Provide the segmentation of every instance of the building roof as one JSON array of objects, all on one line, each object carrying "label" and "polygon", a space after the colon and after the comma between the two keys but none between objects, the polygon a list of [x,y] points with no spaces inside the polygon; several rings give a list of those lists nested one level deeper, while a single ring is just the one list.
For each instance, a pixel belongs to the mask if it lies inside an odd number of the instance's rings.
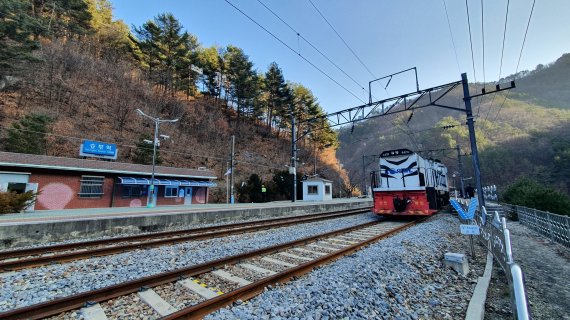
[{"label": "building roof", "polygon": [[[135,164],[97,160],[91,160],[50,156],[30,154],[3,152],[0,152],[0,167],[5,166],[13,167],[32,168],[72,171],[82,171],[126,174],[131,175],[150,175],[152,171],[152,165],[147,165]],[[212,171],[207,169],[196,169],[155,166],[155,176],[182,177],[188,178],[217,179]]]},{"label": "building roof", "polygon": [[306,182],[326,182],[333,183],[331,182],[333,181],[322,178],[316,177],[313,177],[309,178],[303,181]]}]

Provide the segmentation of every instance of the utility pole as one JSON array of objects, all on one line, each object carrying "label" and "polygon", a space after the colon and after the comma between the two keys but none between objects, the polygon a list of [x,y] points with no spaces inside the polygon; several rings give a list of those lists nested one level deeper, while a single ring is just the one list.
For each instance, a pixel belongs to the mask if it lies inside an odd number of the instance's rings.
[{"label": "utility pole", "polygon": [[465,196],[465,192],[463,179],[462,164],[461,153],[460,146],[459,144],[456,146],[458,158],[458,165],[460,181],[461,190],[461,194],[464,198]]},{"label": "utility pole", "polygon": [[485,206],[481,181],[481,177],[479,161],[478,152],[475,133],[474,122],[472,110],[471,101],[472,97],[470,95],[468,86],[467,73],[461,73],[462,82],[466,112],[468,128],[472,154],[473,158],[473,167],[476,181],[477,195],[479,203],[479,207]]},{"label": "utility pole", "polygon": [[230,203],[234,205],[234,169],[235,143],[235,135],[232,135],[231,153],[230,160]]},{"label": "utility pole", "polygon": [[297,144],[295,124],[295,119],[293,111],[293,107],[291,107],[291,123],[292,133],[291,135],[292,139],[291,162],[291,172],[293,175],[292,199],[292,203],[296,201],[297,179],[296,170],[297,148]]},{"label": "utility pole", "polygon": [[365,176],[365,154],[363,154],[362,157],[362,191],[364,195],[367,195],[366,185]]}]

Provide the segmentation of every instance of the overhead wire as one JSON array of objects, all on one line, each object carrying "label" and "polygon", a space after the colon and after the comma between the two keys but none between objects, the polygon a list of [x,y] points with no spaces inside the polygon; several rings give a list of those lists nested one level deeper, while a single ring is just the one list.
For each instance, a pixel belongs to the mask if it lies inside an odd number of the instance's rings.
[{"label": "overhead wire", "polygon": [[341,40],[350,51],[356,58],[365,69],[375,78],[377,78],[374,74],[349,45],[328,20],[316,6],[312,1],[313,0],[308,0],[309,2],[313,7],[330,27]]},{"label": "overhead wire", "polygon": [[446,4],[445,0],[442,0],[443,3],[446,16],[448,27],[450,34],[451,39],[453,48],[454,50],[455,58],[458,69],[458,72],[461,73],[461,70],[458,57],[457,51],[454,39],[450,21]]},{"label": "overhead wire", "polygon": [[[508,17],[509,8],[510,0],[507,0],[507,4],[506,8],[505,19],[503,34],[502,46],[500,63],[499,74],[498,78],[497,83],[500,83],[501,78],[502,74],[502,70],[504,54],[505,43],[506,41],[506,36]],[[492,98],[490,106],[485,117],[485,120],[487,120],[491,112],[491,108],[493,105],[497,95],[497,93],[495,93]],[[502,103],[498,110],[501,108],[506,100],[507,93],[505,96],[505,98]]]},{"label": "overhead wire", "polygon": [[[378,78],[377,77],[371,70],[362,60],[350,46],[339,33],[324,15],[313,2],[312,0],[308,0],[309,2],[312,6],[317,12],[320,16],[328,25],[348,49],[352,54],[374,79]],[[382,85],[383,88],[387,95],[388,96],[390,95],[389,94],[387,90],[388,85],[384,86]]]},{"label": "overhead wire", "polygon": [[308,40],[299,32],[295,29],[264,3],[260,0],[256,0],[271,13],[284,24],[292,31],[301,39],[307,43],[312,48],[328,61],[340,71],[357,85],[364,91],[368,94],[369,92],[359,83],[343,69],[339,66],[331,59],[314,45]]},{"label": "overhead wire", "polygon": [[[537,0],[533,0],[533,2],[527,23],[523,40],[515,72],[513,76],[513,81],[515,80],[517,75],[521,60],[523,51],[525,45],[528,32],[535,5],[536,1]],[[507,98],[510,93],[510,90],[504,97],[503,101],[497,112],[495,116],[494,121],[496,121],[501,110],[506,101]]]},{"label": "overhead wire", "polygon": [[[470,20],[470,15],[469,11],[468,0],[465,0],[466,9],[467,15],[468,28],[469,34],[470,46],[472,65],[474,78],[474,82],[477,83],[477,79],[476,72],[474,54],[472,36]],[[477,116],[479,113],[481,101],[479,97],[478,102]],[[476,87],[477,89],[477,85],[475,85]]]},{"label": "overhead wire", "polygon": [[262,29],[287,48],[298,55],[298,56],[309,64],[318,71],[324,75],[340,87],[360,101],[365,104],[366,102],[344,86],[325,72],[320,68],[301,54],[301,53],[294,49],[258,22],[236,6],[228,0],[224,0],[228,4]]},{"label": "overhead wire", "polygon": [[484,22],[484,6],[483,1],[485,0],[481,0],[481,22],[482,42],[482,57],[483,77],[483,86],[485,86],[486,80],[485,61],[485,41]]}]

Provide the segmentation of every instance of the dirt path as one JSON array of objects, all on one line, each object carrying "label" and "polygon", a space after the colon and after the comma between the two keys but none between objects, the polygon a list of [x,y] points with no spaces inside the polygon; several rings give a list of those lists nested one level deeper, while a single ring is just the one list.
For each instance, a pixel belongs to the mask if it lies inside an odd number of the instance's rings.
[{"label": "dirt path", "polygon": [[[547,239],[517,222],[509,222],[508,227],[511,233],[511,237],[514,259],[521,267],[524,273],[528,299],[530,304],[532,319],[570,319],[570,249]],[[513,319],[510,310],[510,299],[506,282],[505,275],[495,262],[493,276],[487,298],[485,319]]]}]

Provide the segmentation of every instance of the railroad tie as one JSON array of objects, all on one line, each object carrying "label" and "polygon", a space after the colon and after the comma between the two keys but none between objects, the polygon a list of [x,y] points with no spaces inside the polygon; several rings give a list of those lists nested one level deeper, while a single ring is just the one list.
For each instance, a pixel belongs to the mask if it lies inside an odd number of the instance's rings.
[{"label": "railroad tie", "polygon": [[287,267],[294,267],[298,265],[294,264],[276,259],[267,257],[264,257],[260,259],[274,264],[275,264]]},{"label": "railroad tie", "polygon": [[367,237],[368,238],[378,235],[378,233],[368,232],[362,232],[358,231],[358,232],[351,233],[354,235]]},{"label": "railroad tie", "polygon": [[298,251],[299,252],[311,254],[319,256],[322,256],[327,255],[326,253],[314,251],[301,248],[293,248],[292,250]]},{"label": "railroad tie", "polygon": [[260,273],[261,273],[267,276],[277,274],[275,271],[263,268],[260,267],[252,264],[246,263],[242,263],[238,266]]},{"label": "railroad tie", "polygon": [[[326,241],[322,241],[318,243],[321,244],[332,246],[334,247],[335,246],[341,247],[342,248],[347,247],[350,245],[343,243],[339,243],[339,241],[332,241],[332,239],[327,239]],[[335,250],[339,250],[339,248],[335,248]]]},{"label": "railroad tie", "polygon": [[178,282],[193,292],[207,299],[209,299],[217,297],[220,293],[216,292],[197,282],[190,279],[185,279]]},{"label": "railroad tie", "polygon": [[280,252],[276,254],[278,254],[287,257],[300,260],[308,261],[312,261],[314,259],[292,254],[285,252]]},{"label": "railroad tie", "polygon": [[332,251],[337,251],[338,249],[339,248],[334,248],[326,246],[315,244],[309,244],[308,247],[311,247],[323,250]]},{"label": "railroad tie", "polygon": [[102,308],[99,303],[98,303],[82,308],[80,312],[83,316],[85,320],[106,320],[108,319],[105,314],[104,310]]},{"label": "railroad tie", "polygon": [[158,313],[162,316],[166,316],[179,310],[175,308],[166,301],[159,296],[155,291],[151,289],[147,289],[138,293],[142,300]]},{"label": "railroad tie", "polygon": [[242,278],[236,276],[223,270],[214,270],[212,273],[217,276],[228,281],[235,282],[233,283],[238,283],[239,285],[244,286],[251,284],[252,282]]},{"label": "railroad tie", "polygon": [[333,238],[329,239],[329,240],[337,242],[343,242],[351,244],[356,244],[359,242],[344,239],[337,237],[335,238]]},{"label": "railroad tie", "polygon": [[339,236],[340,238],[345,239],[351,241],[357,240],[357,242],[360,242],[368,239],[371,237],[366,237],[350,234],[352,235],[343,236]]}]

